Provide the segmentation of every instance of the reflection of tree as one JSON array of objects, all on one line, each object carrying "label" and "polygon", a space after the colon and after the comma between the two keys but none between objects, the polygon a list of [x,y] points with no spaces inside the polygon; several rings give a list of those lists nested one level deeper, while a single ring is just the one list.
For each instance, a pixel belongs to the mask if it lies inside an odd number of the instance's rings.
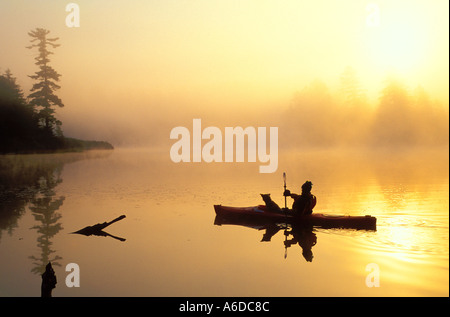
[{"label": "reflection of tree", "polygon": [[11,235],[18,224],[20,218],[26,213],[27,209],[31,211],[36,223],[31,229],[36,229],[38,234],[37,243],[41,254],[29,256],[33,261],[34,266],[31,271],[37,274],[43,274],[46,265],[50,262],[54,265],[59,265],[57,261],[62,260],[52,248],[52,239],[62,228],[60,221],[62,215],[58,212],[64,201],[64,197],[55,198],[55,189],[62,181],[61,175],[64,164],[86,159],[102,158],[111,154],[108,150],[104,152],[93,152],[58,154],[20,155],[0,155],[0,239],[4,230]]},{"label": "reflection of tree", "polygon": [[33,214],[34,218],[39,224],[32,227],[32,229],[36,229],[39,234],[37,246],[41,249],[41,253],[39,257],[33,256],[33,255],[29,257],[35,261],[32,263],[36,266],[32,269],[32,273],[41,274],[44,270],[46,265],[50,262],[54,265],[61,266],[57,261],[63,258],[56,255],[52,258],[49,256],[56,251],[51,249],[52,242],[49,240],[54,236],[62,229],[61,223],[58,222],[61,217],[61,214],[57,212],[63,203],[65,198],[62,196],[57,199],[54,199],[55,194],[54,187],[62,181],[60,177],[61,169],[58,169],[56,175],[47,175],[49,178],[42,177],[40,183],[40,193],[41,197],[36,197],[33,199],[29,208]]},{"label": "reflection of tree", "polygon": [[37,240],[41,253],[39,257],[33,256],[29,257],[34,260],[35,267],[31,271],[37,274],[41,274],[49,261],[53,262],[62,258],[58,256],[49,257],[55,251],[51,249],[51,238],[62,229],[61,224],[58,222],[61,216],[57,211],[61,206],[64,200],[64,196],[54,200],[55,193],[54,188],[62,182],[61,175],[64,163],[61,156],[55,155],[20,155],[16,156],[0,156],[0,233],[5,229],[10,235],[17,226],[19,218],[25,213],[28,206],[38,224],[32,227],[32,229],[37,229],[39,236]]},{"label": "reflection of tree", "polygon": [[17,226],[18,219],[25,213],[25,207],[27,203],[30,199],[29,195],[22,191],[14,192],[7,191],[0,188],[0,242],[1,240],[3,230],[6,230],[9,235],[11,235],[13,231]]},{"label": "reflection of tree", "polygon": [[[17,223],[21,216],[25,213],[27,204],[35,197],[39,190],[39,183],[38,181],[41,176],[44,169],[38,161],[34,160],[34,156],[0,156],[0,239],[4,229],[11,235],[14,230],[17,226]],[[33,163],[29,162],[33,160]]]}]

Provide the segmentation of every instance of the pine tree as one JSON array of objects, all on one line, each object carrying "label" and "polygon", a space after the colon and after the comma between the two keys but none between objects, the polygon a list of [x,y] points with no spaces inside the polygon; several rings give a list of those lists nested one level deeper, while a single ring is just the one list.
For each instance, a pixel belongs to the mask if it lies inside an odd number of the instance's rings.
[{"label": "pine tree", "polygon": [[12,72],[8,68],[3,75],[0,75],[0,82],[1,80],[0,89],[0,98],[3,100],[7,99],[11,101],[14,101],[20,104],[24,105],[26,104],[24,96],[22,90],[16,81],[16,77],[13,77]]},{"label": "pine tree", "polygon": [[340,91],[346,104],[348,108],[352,108],[357,107],[366,102],[366,96],[364,91],[361,87],[360,83],[358,79],[355,71],[352,67],[348,66],[340,76]]},{"label": "pine tree", "polygon": [[23,150],[35,149],[35,145],[42,129],[40,129],[36,115],[31,106],[26,103],[22,90],[16,82],[16,79],[8,68],[4,74],[0,74],[0,153],[16,152]]},{"label": "pine tree", "polygon": [[32,39],[29,41],[33,44],[27,47],[30,49],[37,48],[39,55],[35,58],[36,62],[35,65],[39,66],[39,71],[29,77],[37,81],[36,82],[31,89],[32,93],[28,96],[30,105],[34,107],[37,111],[39,116],[40,124],[49,131],[57,134],[61,134],[61,121],[57,120],[54,115],[55,111],[54,106],[64,107],[64,106],[60,98],[55,95],[54,91],[61,87],[55,83],[59,81],[60,75],[49,65],[50,61],[49,56],[54,53],[48,50],[48,46],[55,48],[61,46],[55,42],[60,38],[51,38],[47,37],[50,31],[42,28],[37,28],[29,32],[28,34]]}]

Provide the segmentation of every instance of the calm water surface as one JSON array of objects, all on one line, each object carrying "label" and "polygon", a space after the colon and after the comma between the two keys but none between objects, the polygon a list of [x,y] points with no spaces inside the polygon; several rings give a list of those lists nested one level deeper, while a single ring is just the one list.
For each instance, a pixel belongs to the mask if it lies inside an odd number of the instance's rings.
[{"label": "calm water surface", "polygon": [[[314,151],[280,154],[279,170],[273,174],[258,174],[258,164],[205,164],[173,164],[168,154],[147,150],[117,149],[113,151],[42,155],[4,156],[0,157],[0,296],[40,296],[40,275],[50,260],[59,279],[52,296],[449,296],[449,192],[448,149],[397,153],[387,153],[360,151]],[[307,261],[298,244],[285,248],[285,233],[282,229],[267,242],[260,242],[265,231],[236,225],[214,225],[214,204],[249,206],[261,204],[260,193],[270,193],[279,205],[284,206],[282,173],[286,171],[288,188],[299,193],[301,184],[308,179],[314,183],[313,192],[319,198],[314,212],[356,215],[372,215],[377,217],[377,231],[365,231],[316,228],[306,235],[317,242],[312,248],[313,261]],[[127,240],[121,241],[113,237],[85,236],[71,233],[87,226],[111,220],[123,214],[127,217],[105,229],[109,234]],[[74,262],[80,267],[80,287],[67,288],[65,266]],[[374,271],[365,270],[370,263],[379,267],[379,287],[367,287],[365,278]]]}]

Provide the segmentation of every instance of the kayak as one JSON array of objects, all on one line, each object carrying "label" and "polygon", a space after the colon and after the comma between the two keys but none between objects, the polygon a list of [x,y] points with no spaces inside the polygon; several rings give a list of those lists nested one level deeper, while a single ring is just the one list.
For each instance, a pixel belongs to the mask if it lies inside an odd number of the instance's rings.
[{"label": "kayak", "polygon": [[251,207],[234,207],[218,205],[214,205],[216,216],[215,224],[229,224],[244,223],[247,225],[260,225],[272,223],[288,223],[294,225],[305,225],[319,227],[328,229],[335,228],[339,228],[363,230],[376,230],[376,218],[370,215],[360,216],[338,215],[333,215],[318,213],[313,213],[310,215],[294,216],[291,209],[284,209],[280,212],[271,210],[264,205],[260,205]]}]

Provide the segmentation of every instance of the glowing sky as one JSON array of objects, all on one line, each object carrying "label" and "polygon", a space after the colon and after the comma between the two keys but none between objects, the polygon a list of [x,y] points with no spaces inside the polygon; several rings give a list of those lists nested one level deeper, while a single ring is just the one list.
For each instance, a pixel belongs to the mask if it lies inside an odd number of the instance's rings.
[{"label": "glowing sky", "polygon": [[[80,28],[68,28],[65,23],[67,1],[35,0],[1,0],[0,5],[0,71],[10,69],[27,94],[33,82],[28,78],[36,69],[33,60],[34,52],[25,49],[29,41],[27,32],[37,27],[49,29],[52,35],[60,38],[61,45],[52,57],[52,65],[62,76],[58,94],[67,106],[59,111],[65,124],[70,126],[70,118],[81,117],[87,112],[112,118],[145,116],[164,109],[226,109],[281,107],[287,106],[294,93],[317,77],[333,87],[346,66],[354,67],[362,85],[372,97],[376,97],[387,74],[393,72],[412,88],[421,85],[434,97],[448,103],[449,9],[448,0],[398,0],[394,1],[380,0],[313,1],[287,0],[140,0],[129,1],[109,0],[73,0],[80,7]],[[367,22],[375,7],[379,15],[379,23],[375,26]]]}]

